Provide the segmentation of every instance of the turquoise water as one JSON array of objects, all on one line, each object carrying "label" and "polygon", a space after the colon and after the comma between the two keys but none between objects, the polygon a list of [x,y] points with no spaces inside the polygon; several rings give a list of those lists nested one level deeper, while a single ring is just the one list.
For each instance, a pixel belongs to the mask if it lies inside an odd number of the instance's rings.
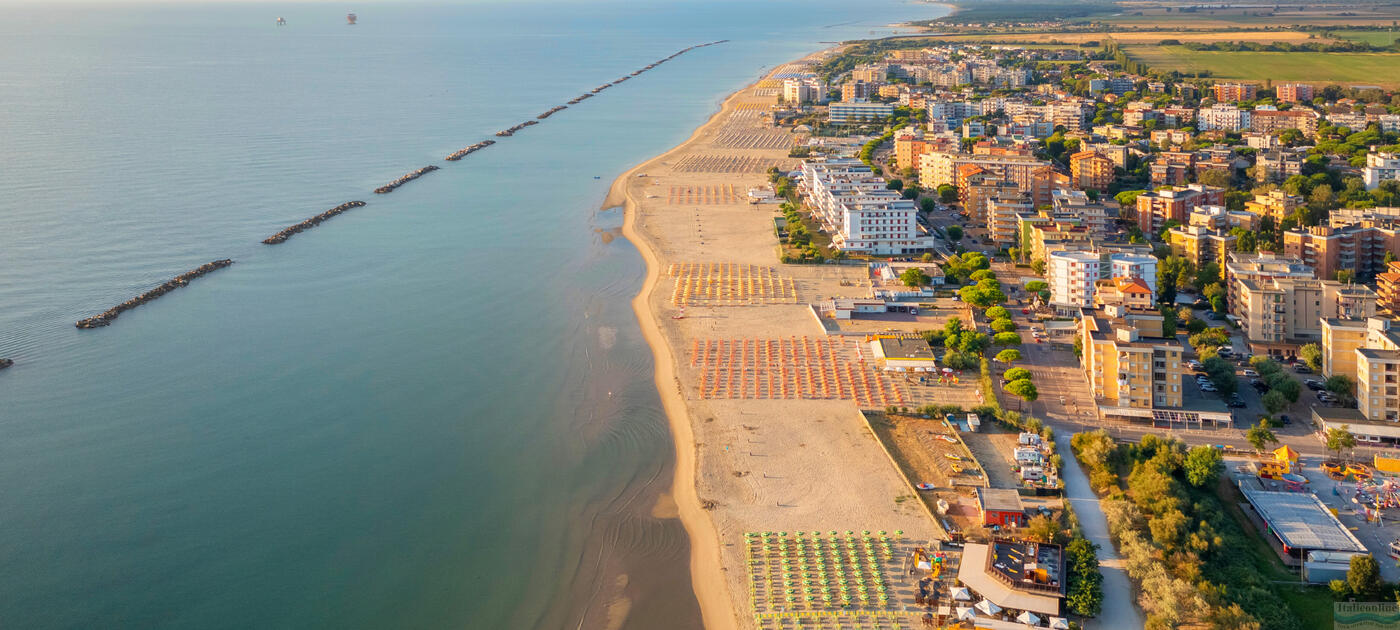
[{"label": "turquoise water", "polygon": [[[339,4],[6,5],[0,42],[0,354],[18,362],[0,376],[0,625],[14,627],[448,627],[525,628],[598,627],[618,594],[630,600],[625,627],[697,627],[684,532],[676,520],[651,516],[658,495],[669,488],[672,446],[651,379],[651,360],[628,304],[645,274],[639,255],[616,234],[618,212],[596,210],[611,179],[628,167],[683,140],[728,94],[770,67],[833,40],[887,33],[885,23],[940,14],[939,7],[887,1],[674,2],[355,3],[361,24],[348,28]],[[725,38],[733,42],[689,53],[456,164],[442,156],[688,45]],[[71,325],[201,263],[227,257],[237,262],[91,332]],[[273,248],[258,241],[291,224],[354,198],[370,202]],[[369,190],[428,163],[445,167],[384,197]]]}]

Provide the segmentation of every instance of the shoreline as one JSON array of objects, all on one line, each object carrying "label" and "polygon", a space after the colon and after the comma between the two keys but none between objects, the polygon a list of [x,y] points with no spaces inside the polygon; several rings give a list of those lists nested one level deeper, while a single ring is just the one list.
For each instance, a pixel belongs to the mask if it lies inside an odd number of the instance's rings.
[{"label": "shoreline", "polygon": [[653,354],[655,384],[667,418],[675,450],[675,469],[671,497],[690,542],[690,572],[693,590],[699,603],[703,625],[706,629],[727,630],[738,628],[738,616],[727,593],[720,554],[721,545],[717,528],[705,512],[697,487],[697,444],[681,391],[681,381],[675,370],[671,350],[662,333],[660,321],[648,306],[648,298],[659,284],[662,264],[652,242],[637,226],[639,206],[627,191],[627,184],[642,170],[688,148],[727,113],[730,103],[758,83],[754,82],[733,93],[723,101],[718,109],[684,141],[666,152],[639,164],[620,175],[610,187],[601,207],[623,206],[624,212],[622,234],[642,255],[647,268],[645,281],[632,301],[643,335]]},{"label": "shoreline", "polygon": [[[646,279],[631,303],[655,362],[654,377],[677,455],[671,497],[690,542],[690,575],[705,629],[755,628],[743,539],[746,532],[777,530],[898,530],[916,540],[932,540],[942,531],[921,501],[908,501],[914,491],[872,432],[857,402],[849,398],[798,396],[717,396],[699,389],[705,374],[694,362],[681,363],[684,349],[703,339],[753,337],[759,340],[827,338],[827,332],[812,317],[807,302],[817,296],[856,295],[865,267],[779,264],[771,225],[772,205],[749,205],[744,190],[767,183],[766,166],[790,167],[789,145],[733,142],[734,135],[773,137],[779,132],[751,112],[764,110],[772,98],[762,83],[792,64],[808,63],[831,47],[775,66],[722,100],[719,108],[682,143],[627,170],[613,182],[601,207],[624,207],[623,235],[638,249],[647,265]],[[663,277],[668,264],[736,263],[767,267],[790,279],[796,291],[788,301],[719,304],[688,301],[679,309]],[[676,189],[729,189],[728,195],[692,197]]]}]

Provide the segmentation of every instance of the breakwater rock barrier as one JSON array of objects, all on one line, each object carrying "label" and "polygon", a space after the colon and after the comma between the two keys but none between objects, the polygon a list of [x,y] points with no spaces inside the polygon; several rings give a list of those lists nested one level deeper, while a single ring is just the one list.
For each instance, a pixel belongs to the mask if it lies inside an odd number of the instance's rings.
[{"label": "breakwater rock barrier", "polygon": [[351,209],[365,206],[367,202],[359,201],[352,201],[340,205],[282,230],[270,237],[261,241],[265,244],[279,244],[284,242],[292,235],[317,226],[325,220]]},{"label": "breakwater rock barrier", "polygon": [[384,186],[375,189],[374,192],[378,194],[386,194],[409,182],[419,178],[428,173],[438,170],[440,167],[433,165],[429,165],[406,174]]},{"label": "breakwater rock barrier", "polygon": [[88,329],[109,326],[121,313],[154,300],[174,290],[188,285],[190,281],[214,271],[230,266],[234,261],[230,259],[222,259],[203,264],[197,268],[179,275],[154,288],[120,304],[98,315],[80,320],[75,325],[81,329]]}]

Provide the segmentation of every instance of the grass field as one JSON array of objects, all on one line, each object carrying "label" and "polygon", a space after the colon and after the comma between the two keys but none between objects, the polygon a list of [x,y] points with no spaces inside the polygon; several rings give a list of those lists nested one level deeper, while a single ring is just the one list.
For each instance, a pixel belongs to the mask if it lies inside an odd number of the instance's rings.
[{"label": "grass field", "polygon": [[1342,31],[1336,31],[1332,33],[1336,38],[1366,43],[1377,46],[1387,46],[1392,44],[1398,39],[1400,39],[1400,31],[1364,30],[1346,30]]},{"label": "grass field", "polygon": [[1259,81],[1289,81],[1320,84],[1364,84],[1391,87],[1400,86],[1400,53],[1232,52],[1210,51],[1192,51],[1180,46],[1125,46],[1124,51],[1133,59],[1160,70],[1176,70],[1186,74],[1209,71],[1211,78]]},{"label": "grass field", "polygon": [[1166,39],[1206,43],[1215,42],[1278,42],[1299,43],[1328,40],[1309,39],[1309,34],[1295,31],[1249,31],[1245,32],[1157,31],[1148,32],[1126,31],[1105,32],[1025,33],[950,35],[937,38],[941,40],[998,43],[1021,42],[1045,42],[1056,41],[1074,44],[1087,41],[1104,41],[1109,37],[1122,44],[1140,43],[1155,44]]}]

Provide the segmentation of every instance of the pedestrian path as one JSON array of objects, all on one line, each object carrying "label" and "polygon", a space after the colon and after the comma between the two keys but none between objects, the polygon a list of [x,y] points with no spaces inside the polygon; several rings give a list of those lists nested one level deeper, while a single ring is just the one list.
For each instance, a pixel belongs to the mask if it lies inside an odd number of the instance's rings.
[{"label": "pedestrian path", "polygon": [[1068,433],[1062,433],[1057,436],[1059,452],[1069,455],[1061,473],[1065,482],[1065,498],[1072,505],[1085,537],[1099,546],[1100,569],[1104,577],[1103,588],[1104,592],[1102,613],[1096,618],[1085,622],[1085,629],[1099,628],[1113,630],[1144,627],[1143,615],[1136,605],[1131,583],[1110,539],[1106,518],[1082,468],[1077,459],[1072,456],[1071,437]]}]

